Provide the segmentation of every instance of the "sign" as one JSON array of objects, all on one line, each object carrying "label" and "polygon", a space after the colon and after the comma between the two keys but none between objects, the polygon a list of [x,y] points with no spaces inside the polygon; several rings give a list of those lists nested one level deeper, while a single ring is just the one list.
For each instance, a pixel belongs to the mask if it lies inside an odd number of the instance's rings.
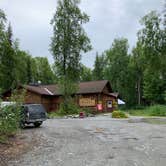
[{"label": "sign", "polygon": [[97,104],[97,110],[102,111],[103,109],[103,108],[102,104]]},{"label": "sign", "polygon": [[96,103],[95,99],[87,98],[83,98],[79,99],[79,105],[82,107],[86,107],[95,106],[96,104]]}]

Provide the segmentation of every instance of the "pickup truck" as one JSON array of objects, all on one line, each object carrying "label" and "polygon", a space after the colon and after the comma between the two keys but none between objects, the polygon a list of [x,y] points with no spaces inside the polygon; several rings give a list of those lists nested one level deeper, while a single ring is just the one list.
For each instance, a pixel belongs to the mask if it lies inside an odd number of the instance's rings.
[{"label": "pickup truck", "polygon": [[47,119],[47,114],[45,108],[44,109],[43,105],[39,104],[26,104],[22,105],[21,117],[20,126],[21,128],[25,128],[26,124],[34,124],[35,127],[39,127],[43,122],[44,121]]}]

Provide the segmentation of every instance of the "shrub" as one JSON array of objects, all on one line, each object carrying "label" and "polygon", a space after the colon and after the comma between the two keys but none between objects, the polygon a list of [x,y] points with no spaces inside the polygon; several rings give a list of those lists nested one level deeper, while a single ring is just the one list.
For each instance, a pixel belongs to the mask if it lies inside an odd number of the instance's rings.
[{"label": "shrub", "polygon": [[63,103],[61,103],[60,108],[57,113],[57,114],[62,115],[77,114],[78,114],[80,110],[76,104],[72,101],[68,102],[67,104]]},{"label": "shrub", "polygon": [[128,117],[124,112],[120,111],[113,111],[112,116],[112,118],[128,118]]},{"label": "shrub", "polygon": [[19,114],[20,110],[20,109],[17,108],[19,107],[11,106],[7,106],[3,108],[2,108],[0,112],[0,135],[6,135],[6,136],[15,134],[15,133],[19,127],[20,113]]},{"label": "shrub", "polygon": [[83,107],[85,108],[80,109],[80,112],[84,112],[87,116],[90,114],[91,114],[95,113],[89,108]]},{"label": "shrub", "polygon": [[49,112],[48,115],[49,118],[59,117],[61,116],[57,113],[59,112]]},{"label": "shrub", "polygon": [[12,95],[10,99],[10,101],[15,102],[15,104],[14,105],[6,106],[2,108],[0,108],[0,143],[2,139],[3,140],[4,140],[8,138],[8,136],[14,135],[17,131],[19,127],[20,119],[21,105],[24,100],[25,92],[26,91],[24,91],[20,93],[20,91],[15,90]]},{"label": "shrub", "polygon": [[151,116],[166,116],[166,106],[160,105],[157,105],[149,107],[149,111]]}]

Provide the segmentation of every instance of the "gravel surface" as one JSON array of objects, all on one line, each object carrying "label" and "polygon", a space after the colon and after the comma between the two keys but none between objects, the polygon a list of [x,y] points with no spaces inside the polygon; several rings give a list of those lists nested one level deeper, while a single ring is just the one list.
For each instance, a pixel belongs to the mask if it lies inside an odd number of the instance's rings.
[{"label": "gravel surface", "polygon": [[30,135],[33,133],[40,143],[36,145],[32,149],[15,160],[9,162],[8,166],[166,166],[166,125],[149,124],[137,121],[128,122],[128,120],[115,120],[108,117],[99,117],[90,118],[82,119],[50,119],[45,122],[39,129],[29,128],[23,131],[26,136]]}]

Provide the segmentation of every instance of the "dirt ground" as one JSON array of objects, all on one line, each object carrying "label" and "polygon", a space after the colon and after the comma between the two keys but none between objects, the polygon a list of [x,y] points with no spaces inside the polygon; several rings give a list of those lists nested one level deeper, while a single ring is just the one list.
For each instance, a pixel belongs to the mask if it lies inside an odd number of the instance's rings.
[{"label": "dirt ground", "polygon": [[27,150],[24,149],[22,154],[17,155],[17,157],[10,159],[7,165],[12,166],[166,166],[166,124],[159,124],[142,122],[137,119],[116,120],[112,119],[108,116],[100,116],[96,117],[83,119],[48,119],[39,129],[29,128],[23,130],[24,139],[23,140],[28,142]]}]

